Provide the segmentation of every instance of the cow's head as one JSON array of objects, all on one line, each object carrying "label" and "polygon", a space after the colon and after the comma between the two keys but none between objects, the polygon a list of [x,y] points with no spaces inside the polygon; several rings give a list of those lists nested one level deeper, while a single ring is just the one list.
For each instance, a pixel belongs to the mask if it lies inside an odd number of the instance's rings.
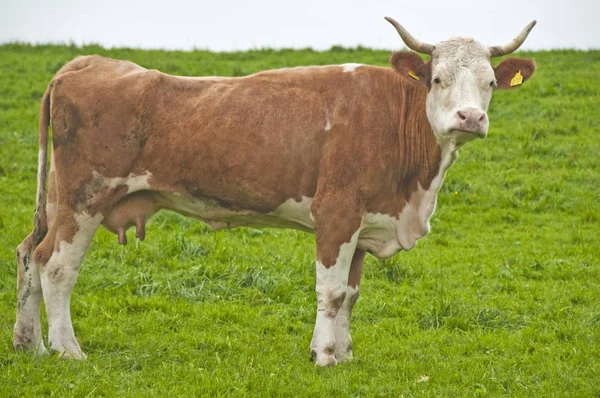
[{"label": "cow's head", "polygon": [[451,139],[461,143],[477,138],[484,138],[487,134],[489,123],[486,112],[495,89],[511,89],[519,86],[531,76],[536,68],[533,60],[512,58],[506,59],[493,68],[489,59],[511,53],[521,46],[536,22],[532,22],[507,44],[502,46],[488,47],[472,39],[455,38],[433,45],[421,42],[415,38],[392,18],[385,18],[394,26],[407,46],[417,52],[431,55],[431,59],[425,63],[415,52],[395,52],[390,60],[395,70],[411,79],[428,87],[428,92],[426,104],[427,117],[438,139]]}]

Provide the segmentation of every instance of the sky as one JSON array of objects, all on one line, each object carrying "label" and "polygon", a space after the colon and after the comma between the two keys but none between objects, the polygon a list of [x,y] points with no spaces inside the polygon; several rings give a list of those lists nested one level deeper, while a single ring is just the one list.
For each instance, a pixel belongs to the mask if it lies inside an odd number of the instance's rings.
[{"label": "sky", "polygon": [[470,0],[370,0],[305,0],[301,1],[271,0],[214,0],[209,2],[200,0],[0,0],[0,43],[8,42],[98,44],[104,47],[125,47],[191,50],[195,48],[217,51],[230,51],[263,48],[312,48],[323,51],[334,45],[353,47],[360,45],[373,48],[394,50],[403,47],[395,30],[383,17],[392,16],[420,40],[434,44],[453,36],[472,37],[487,45],[505,44],[534,18],[538,23],[522,48],[532,50],[567,48],[600,49],[600,0],[504,0],[500,1]]}]

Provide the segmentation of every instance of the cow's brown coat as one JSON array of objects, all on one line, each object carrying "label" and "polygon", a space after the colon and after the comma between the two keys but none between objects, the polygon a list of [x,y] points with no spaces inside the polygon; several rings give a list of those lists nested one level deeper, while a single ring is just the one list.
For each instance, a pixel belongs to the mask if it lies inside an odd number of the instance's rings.
[{"label": "cow's brown coat", "polygon": [[[222,207],[268,213],[290,198],[312,197],[319,260],[326,266],[334,265],[339,247],[359,228],[362,215],[366,212],[397,216],[419,183],[426,190],[439,169],[440,149],[427,121],[424,109],[427,87],[391,69],[364,65],[347,74],[340,66],[297,68],[263,72],[243,78],[193,78],[175,77],[142,68],[132,63],[91,56],[79,58],[64,66],[49,86],[54,153],[57,211],[61,226],[53,225],[35,256],[43,264],[61,239],[70,242],[76,230],[73,212],[108,213],[119,200],[127,200],[124,185],[108,190],[94,175],[110,178],[151,173],[150,186],[155,191],[176,193],[204,200],[214,200]],[[400,59],[413,59],[412,53],[396,53],[391,60],[398,72],[402,70]],[[420,73],[428,73],[425,65]]]}]

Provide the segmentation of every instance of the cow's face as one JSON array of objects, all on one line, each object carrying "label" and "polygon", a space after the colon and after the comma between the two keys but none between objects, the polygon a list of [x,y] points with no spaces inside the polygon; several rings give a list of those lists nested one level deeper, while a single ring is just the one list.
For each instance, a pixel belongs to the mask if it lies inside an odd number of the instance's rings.
[{"label": "cow's face", "polygon": [[[424,84],[428,89],[426,104],[427,117],[434,132],[440,140],[451,140],[461,143],[477,138],[484,138],[487,134],[489,123],[487,111],[494,89],[505,89],[518,87],[532,75],[535,69],[535,64],[532,60],[511,58],[505,60],[494,68],[491,63],[491,57],[505,50],[501,47],[487,47],[472,39],[457,38],[439,43],[434,46],[417,42],[419,50],[432,56],[426,64],[415,52],[396,52],[391,59],[392,67],[416,84]],[[403,37],[408,46],[412,48],[410,40],[416,40],[410,36],[408,41]],[[534,25],[529,24],[527,33]],[[397,29],[404,29],[398,25]]]}]

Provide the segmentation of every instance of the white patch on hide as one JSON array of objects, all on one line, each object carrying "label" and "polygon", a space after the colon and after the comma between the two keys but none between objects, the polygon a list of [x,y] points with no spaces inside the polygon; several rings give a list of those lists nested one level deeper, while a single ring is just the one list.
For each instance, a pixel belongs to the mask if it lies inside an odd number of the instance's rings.
[{"label": "white patch on hide", "polygon": [[311,212],[312,198],[302,196],[302,200],[299,202],[292,198],[288,199],[272,212],[268,213],[269,215],[296,223],[312,230],[314,229],[314,221],[312,218]]},{"label": "white patch on hide", "polygon": [[73,238],[71,243],[64,241],[60,241],[58,251],[54,252],[50,260],[55,257],[56,262],[60,264],[75,264],[84,256],[95,231],[100,224],[103,218],[101,213],[91,216],[85,212],[81,214],[75,214],[75,218],[78,228]]},{"label": "white patch on hide", "polygon": [[132,173],[125,177],[105,177],[94,170],[93,175],[94,179],[101,179],[103,185],[110,188],[114,188],[121,185],[127,185],[128,189],[127,193],[131,193],[139,191],[144,190],[150,189],[149,180],[152,174],[148,171],[140,175],[136,175]]},{"label": "white patch on hide", "polygon": [[55,164],[54,155],[54,151],[52,151],[51,155],[51,159],[49,173],[55,172]]},{"label": "white patch on hide", "polygon": [[339,65],[343,67],[343,72],[352,72],[359,67],[363,65],[364,64],[352,63],[347,63],[345,64]]},{"label": "white patch on hide", "polygon": [[329,131],[331,129],[331,125],[329,119],[327,119],[327,121],[326,125],[324,129],[325,131]]},{"label": "white patch on hide", "polygon": [[386,214],[376,213],[368,213],[363,217],[362,228],[358,242],[358,246],[363,249],[368,250],[379,258],[386,258],[392,256],[402,249],[397,237],[398,220],[394,217]]},{"label": "white patch on hide", "polygon": [[[37,181],[40,181],[42,177],[41,173],[46,171],[43,163],[46,159],[46,148],[40,148],[38,154],[38,168]],[[44,188],[45,190],[45,185]]]}]

